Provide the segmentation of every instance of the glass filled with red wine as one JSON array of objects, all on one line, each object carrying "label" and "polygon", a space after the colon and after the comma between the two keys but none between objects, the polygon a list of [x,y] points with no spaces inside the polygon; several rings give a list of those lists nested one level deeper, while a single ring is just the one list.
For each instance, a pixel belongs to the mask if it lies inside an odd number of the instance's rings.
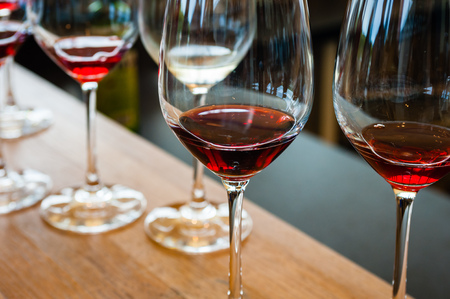
[{"label": "glass filled with red wine", "polygon": [[121,59],[125,52],[131,48],[138,34],[137,21],[137,3],[133,0],[86,0],[76,1],[54,0],[38,0],[31,6],[33,31],[36,41],[49,56],[69,75],[80,83],[87,108],[87,168],[84,184],[78,187],[65,188],[58,194],[52,195],[43,200],[41,207],[41,215],[50,224],[57,228],[84,234],[101,233],[127,225],[141,216],[146,206],[146,201],[142,193],[119,184],[107,185],[101,181],[97,170],[95,138],[96,95],[98,84]]},{"label": "glass filled with red wine", "polygon": [[348,140],[373,169],[391,185],[396,199],[397,221],[395,255],[393,282],[393,299],[406,298],[406,276],[408,245],[412,207],[418,191],[433,184],[447,174],[450,170],[450,46],[448,38],[450,31],[450,1],[408,0],[382,1],[351,0],[348,5],[346,17],[341,32],[334,77],[334,105],[337,119]]},{"label": "glass filled with red wine", "polygon": [[[203,178],[205,166],[193,157],[193,185],[190,200],[181,202],[177,202],[153,209],[146,217],[144,229],[146,233],[152,240],[165,247],[185,253],[194,254],[208,253],[227,249],[229,245],[229,227],[228,206],[226,202],[215,202],[207,199]],[[167,0],[140,0],[139,19],[140,37],[149,55],[155,62],[159,64],[159,52],[163,28],[164,18]],[[250,215],[243,208],[242,213],[242,232],[241,236],[243,240],[249,236],[253,226],[253,222]],[[247,47],[242,51],[247,51],[250,44],[246,43],[239,47]],[[226,30],[232,31],[237,28],[230,28]]]},{"label": "glass filled with red wine", "polygon": [[160,53],[159,86],[160,103],[165,120],[180,141],[190,153],[211,171],[221,178],[228,194],[229,216],[230,265],[228,298],[243,298],[241,276],[241,215],[244,191],[251,178],[272,163],[291,143],[303,128],[310,114],[313,92],[313,69],[307,1],[288,0],[284,1],[242,1],[236,0],[188,1],[168,0]]},{"label": "glass filled with red wine", "polygon": [[[2,139],[19,137],[16,134],[23,131],[18,129],[18,120],[12,116],[12,107],[7,103],[1,104],[0,117],[0,214],[4,214],[19,210],[34,205],[45,197],[51,189],[52,182],[49,176],[36,170],[30,169],[15,171],[7,167],[3,152]],[[5,82],[4,89],[9,90],[9,72],[5,69],[9,65],[8,61],[12,59],[18,46],[22,43],[26,35],[26,16],[25,11],[26,5],[26,1],[12,1],[0,1],[0,65],[3,69],[6,77]]]},{"label": "glass filled with red wine", "polygon": [[0,117],[0,137],[4,139],[13,139],[25,136],[39,132],[49,127],[53,121],[53,116],[50,109],[25,107],[17,103],[16,96],[13,91],[12,68],[14,64],[14,58],[18,49],[30,34],[30,28],[26,11],[27,0],[0,0],[0,63],[3,73],[4,90],[2,90]]}]

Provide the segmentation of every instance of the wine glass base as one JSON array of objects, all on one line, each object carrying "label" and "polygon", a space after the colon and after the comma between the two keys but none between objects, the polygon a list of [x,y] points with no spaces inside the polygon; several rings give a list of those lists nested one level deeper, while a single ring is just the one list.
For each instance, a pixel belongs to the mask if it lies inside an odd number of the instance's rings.
[{"label": "wine glass base", "polygon": [[[188,220],[182,217],[181,209],[187,204],[175,204],[168,206],[153,209],[146,217],[144,227],[146,233],[150,239],[164,247],[184,253],[191,254],[196,254],[209,253],[227,249],[229,248],[229,213],[227,203],[219,204],[210,203],[210,206],[215,209],[215,216],[207,221],[201,222]],[[253,222],[249,214],[244,209],[242,212],[242,232],[241,236],[243,240],[249,236],[253,226]]]},{"label": "wine glass base", "polygon": [[27,169],[20,172],[8,171],[7,176],[0,178],[0,214],[5,214],[32,206],[45,197],[51,188],[52,182],[49,176],[35,170]]},{"label": "wine glass base", "polygon": [[[90,192],[86,191],[82,188],[64,188],[59,194],[51,195],[44,199],[41,204],[40,213],[43,219],[52,226],[58,229],[83,234],[92,234],[101,233],[117,229],[133,222],[139,218],[145,210],[147,202],[143,194],[137,191],[121,185],[106,186],[97,192]],[[89,194],[90,202],[81,200],[79,194]]]},{"label": "wine glass base", "polygon": [[27,109],[20,109],[15,107],[7,107],[2,111],[0,113],[0,138],[5,139],[14,139],[37,133],[49,127],[53,122],[53,115],[51,111],[47,109],[35,109],[31,108]]}]

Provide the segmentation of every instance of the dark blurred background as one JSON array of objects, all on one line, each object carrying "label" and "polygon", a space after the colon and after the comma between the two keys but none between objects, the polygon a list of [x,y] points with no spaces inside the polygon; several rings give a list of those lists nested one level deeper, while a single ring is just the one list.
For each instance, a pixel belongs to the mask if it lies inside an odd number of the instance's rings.
[{"label": "dark blurred background", "polygon": [[[264,189],[264,180],[277,180],[276,165],[273,171],[267,170],[261,178],[255,177],[246,194],[249,199],[282,218],[389,282],[392,276],[395,217],[394,197],[385,182],[379,182],[387,196],[386,202],[393,205],[385,211],[380,200],[379,214],[374,210],[377,205],[358,207],[353,201],[345,207],[345,199],[335,205],[339,208],[340,215],[323,213],[328,207],[317,206],[328,200],[337,201],[337,196],[326,198],[322,201],[311,198],[299,198],[302,194],[292,194],[286,191],[285,196],[293,202],[275,203],[272,198],[277,191]],[[146,52],[139,39],[120,65],[99,84],[98,109],[139,134],[187,163],[191,163],[192,157],[181,145],[167,127],[160,112],[157,90],[157,66]],[[339,152],[338,159],[343,156],[356,163],[360,167],[374,173],[362,160],[352,148],[338,126],[332,105],[332,84],[334,63],[340,28],[347,4],[345,0],[310,0],[309,4],[314,56],[315,80],[315,101],[311,116],[305,128],[315,138]],[[408,292],[417,298],[450,298],[449,274],[445,265],[449,265],[450,258],[445,255],[439,257],[427,251],[427,244],[422,244],[420,236],[440,232],[434,231],[415,232],[413,225],[412,236],[416,243],[411,246]],[[42,51],[30,37],[18,52],[16,61],[81,100],[80,86],[55,65]],[[364,227],[356,217],[366,218],[364,211],[372,208],[372,215],[388,215],[387,220],[379,219],[380,223]],[[449,199],[449,177],[432,187]],[[450,252],[450,237],[447,233],[441,243],[432,246],[438,247],[437,252]],[[296,169],[283,169],[288,172],[284,184],[296,184]],[[314,211],[323,217],[305,217],[302,211],[309,209],[315,203]],[[278,159],[285,161],[294,160],[296,154],[293,149]],[[332,190],[338,190],[337,185],[323,186]],[[433,255],[435,259],[422,258],[422,254]],[[359,200],[363,202],[366,195],[358,194]],[[337,225],[345,219],[340,230],[336,229]],[[390,222],[388,228],[382,225],[383,222]],[[369,180],[380,179],[373,174]],[[333,161],[326,162],[332,167]],[[318,158],[318,168],[321,162]],[[317,181],[320,177],[312,178]]]}]

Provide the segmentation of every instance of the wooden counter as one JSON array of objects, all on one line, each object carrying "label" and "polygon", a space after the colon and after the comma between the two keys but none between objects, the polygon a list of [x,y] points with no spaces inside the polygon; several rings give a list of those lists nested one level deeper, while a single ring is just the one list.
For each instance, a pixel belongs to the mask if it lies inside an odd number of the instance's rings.
[{"label": "wooden counter", "polygon": [[[227,297],[228,251],[205,255],[193,256],[183,255],[160,247],[149,240],[143,230],[143,217],[125,228],[105,234],[88,236],[72,234],[57,230],[45,224],[38,215],[38,205],[28,209],[0,217],[0,295],[4,298],[162,298],[218,299]],[[351,298],[390,298],[391,288],[388,284],[305,234],[247,200],[244,205],[255,221],[253,232],[243,245],[243,278],[245,299]],[[84,178],[86,148],[85,106],[61,90],[22,68],[15,68],[18,77],[16,90],[21,104],[49,108],[54,112],[55,124],[47,131],[21,140],[4,142],[8,168],[16,169],[28,167],[43,171],[53,178],[55,190],[80,183]],[[97,130],[99,169],[104,183],[121,183],[144,193],[148,201],[147,212],[158,206],[186,199],[190,192],[190,185],[192,170],[185,164],[143,139],[104,117],[99,117]],[[226,198],[223,186],[207,177],[207,193],[216,198]]]}]

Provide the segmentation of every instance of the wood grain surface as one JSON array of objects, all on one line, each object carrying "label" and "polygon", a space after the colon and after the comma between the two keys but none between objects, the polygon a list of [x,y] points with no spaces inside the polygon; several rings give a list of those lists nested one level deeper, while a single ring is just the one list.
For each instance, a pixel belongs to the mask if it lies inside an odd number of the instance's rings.
[{"label": "wood grain surface", "polygon": [[[41,221],[37,206],[0,217],[0,298],[165,298],[214,299],[227,297],[228,251],[194,256],[180,254],[160,247],[147,238],[143,229],[144,216],[129,226],[109,233],[85,236],[56,230]],[[351,298],[390,298],[391,287],[385,282],[281,220],[246,199],[244,206],[254,219],[254,228],[251,235],[243,244],[243,280],[246,299]],[[45,172],[52,177],[55,191],[62,187],[80,184],[84,176],[86,152],[85,107],[82,103],[23,68],[15,68],[19,104],[52,109],[56,123],[49,129],[28,138],[4,142],[5,155],[9,169],[32,168]],[[98,157],[101,177],[105,183],[120,183],[144,192],[148,202],[147,213],[154,207],[185,200],[189,195],[192,182],[191,168],[145,140],[100,115],[97,123]],[[207,193],[213,197],[227,199],[222,185],[206,177]]]}]

